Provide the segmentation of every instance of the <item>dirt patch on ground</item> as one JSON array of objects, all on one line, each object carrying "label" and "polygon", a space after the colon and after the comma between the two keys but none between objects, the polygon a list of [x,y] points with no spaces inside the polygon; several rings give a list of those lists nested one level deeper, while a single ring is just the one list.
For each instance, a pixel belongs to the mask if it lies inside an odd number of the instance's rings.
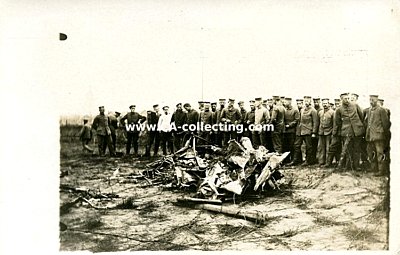
[{"label": "dirt patch on ground", "polygon": [[[60,222],[65,225],[60,233],[60,250],[65,251],[87,250],[95,252],[151,250],[334,250],[386,250],[388,235],[388,215],[386,202],[386,177],[375,177],[369,172],[338,172],[333,169],[322,169],[317,167],[305,168],[299,167],[281,169],[286,183],[281,191],[265,195],[258,200],[234,201],[225,205],[229,207],[256,210],[267,214],[267,220],[263,225],[217,213],[177,206],[175,202],[177,198],[190,195],[187,191],[166,189],[163,185],[151,185],[144,179],[111,178],[117,169],[122,176],[139,174],[150,161],[133,158],[101,158],[84,155],[77,142],[61,142],[61,184],[70,187],[79,187],[81,192],[63,189],[60,192]],[[87,198],[87,202],[77,197],[85,197],[86,192],[93,194],[108,194],[108,196],[100,199]]]}]

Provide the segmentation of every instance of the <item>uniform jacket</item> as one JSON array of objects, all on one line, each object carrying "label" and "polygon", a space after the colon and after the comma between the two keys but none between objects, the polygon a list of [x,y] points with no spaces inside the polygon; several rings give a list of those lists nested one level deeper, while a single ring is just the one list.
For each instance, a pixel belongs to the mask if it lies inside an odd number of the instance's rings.
[{"label": "uniform jacket", "polygon": [[92,125],[92,129],[96,130],[97,135],[101,135],[103,136],[110,135],[111,133],[111,131],[109,125],[110,124],[108,116],[107,116],[103,114],[98,114],[93,121]]},{"label": "uniform jacket", "polygon": [[223,109],[221,113],[221,121],[223,122],[227,120],[230,120],[230,123],[240,122],[241,118],[241,114],[239,110],[238,109],[234,107],[229,107],[228,105],[228,107]]},{"label": "uniform jacket", "polygon": [[389,119],[389,117],[386,110],[380,106],[377,106],[369,108],[366,114],[365,121],[364,123],[366,128],[366,132],[365,137],[366,141],[371,141],[386,140],[387,137],[389,133],[390,124]]},{"label": "uniform jacket", "polygon": [[209,125],[213,124],[213,113],[210,111],[202,111],[199,116],[199,121],[205,124],[211,124]]},{"label": "uniform jacket", "polygon": [[116,129],[118,129],[118,120],[114,115],[110,115],[108,116],[110,123],[110,129],[112,134],[115,134],[116,133]]},{"label": "uniform jacket", "polygon": [[239,109],[241,116],[240,123],[244,124],[245,123],[245,119],[247,112],[245,109]]},{"label": "uniform jacket", "polygon": [[[136,112],[129,112],[123,117],[122,117],[120,121],[122,126],[125,126],[125,120],[127,120],[127,124],[138,124],[139,122],[142,123],[146,120],[146,117],[143,116]],[[133,131],[131,128],[131,132],[136,132],[140,131],[135,128]]]},{"label": "uniform jacket", "polygon": [[306,135],[317,134],[318,130],[318,120],[317,111],[312,107],[307,107],[309,108],[304,107],[301,111],[300,121],[299,126],[299,131],[301,136]]},{"label": "uniform jacket", "polygon": [[197,124],[199,120],[199,114],[196,110],[192,109],[189,112],[188,110],[187,117],[187,122],[185,122],[189,125],[193,124]]},{"label": "uniform jacket", "polygon": [[[300,114],[297,108],[293,108],[291,105],[290,107],[286,108],[284,116],[284,122],[285,126],[284,133],[294,133],[296,132],[296,128],[299,122],[300,118]],[[290,126],[286,128],[286,125],[288,125]]]},{"label": "uniform jacket", "polygon": [[274,126],[274,132],[281,133],[283,132],[284,128],[284,124],[285,108],[281,105],[275,105],[272,111],[271,122]]},{"label": "uniform jacket", "polygon": [[334,116],[334,111],[330,108],[326,110],[324,109],[318,112],[319,120],[319,135],[331,135],[333,130]]},{"label": "uniform jacket", "polygon": [[250,110],[252,111],[247,112],[245,117],[245,121],[246,125],[248,120],[249,122],[249,124],[254,124],[255,122],[255,110]]},{"label": "uniform jacket", "polygon": [[362,120],[363,120],[363,113],[361,109],[357,104],[353,104],[345,105],[344,104],[339,108],[338,108],[335,114],[335,120],[338,131],[341,136],[351,136],[349,137],[358,136],[364,136],[365,131]]},{"label": "uniform jacket", "polygon": [[157,113],[153,111],[151,111],[151,112],[147,114],[147,123],[152,125],[157,125],[158,123],[159,118],[160,114],[161,113]]},{"label": "uniform jacket", "polygon": [[182,110],[176,110],[172,116],[172,122],[175,122],[176,127],[179,128],[180,128],[186,123],[187,119],[187,113]]}]

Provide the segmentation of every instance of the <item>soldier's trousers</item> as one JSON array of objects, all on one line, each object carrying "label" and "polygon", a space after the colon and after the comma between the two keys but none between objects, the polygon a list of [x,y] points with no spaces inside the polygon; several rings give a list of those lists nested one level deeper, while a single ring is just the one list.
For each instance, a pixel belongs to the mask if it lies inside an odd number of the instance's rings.
[{"label": "soldier's trousers", "polygon": [[320,164],[325,164],[326,162],[327,154],[329,153],[329,149],[331,142],[332,136],[330,135],[319,135],[318,145],[318,149],[317,156],[319,165]]},{"label": "soldier's trousers", "polygon": [[367,146],[368,158],[371,165],[371,170],[377,172],[379,171],[382,174],[386,172],[386,168],[385,163],[386,157],[384,152],[385,146],[385,141],[383,140],[380,140],[376,141],[372,141],[367,143]]},{"label": "soldier's trousers", "polygon": [[111,156],[115,155],[115,152],[112,144],[112,140],[111,135],[97,135],[98,143],[98,148],[100,157],[101,156],[105,155],[106,149],[107,145]]},{"label": "soldier's trousers", "polygon": [[260,145],[266,146],[264,145],[266,144],[264,132],[258,131],[252,131],[252,140],[253,148],[258,149]]},{"label": "soldier's trousers", "polygon": [[150,156],[150,151],[153,144],[154,142],[154,155],[157,155],[160,143],[159,131],[149,131],[148,135],[148,139],[146,147],[146,155],[149,156]]},{"label": "soldier's trousers", "polygon": [[347,137],[342,137],[342,150],[339,162],[339,167],[343,168],[345,167],[350,168],[355,170],[359,168],[360,158],[360,154],[362,137],[355,137],[345,136]]},{"label": "soldier's trousers", "polygon": [[163,130],[160,134],[160,140],[164,156],[167,155],[167,147],[170,153],[174,153],[173,145],[173,141],[172,134],[171,132],[163,132]]},{"label": "soldier's trousers", "polygon": [[317,162],[317,158],[318,144],[319,140],[318,135],[316,137],[312,137],[311,139],[312,147],[310,155],[311,159],[311,163],[315,163]]},{"label": "soldier's trousers", "polygon": [[127,132],[127,138],[126,151],[126,155],[129,155],[130,153],[131,147],[133,143],[134,153],[137,154],[138,152],[138,148],[139,132]]},{"label": "soldier's trousers", "polygon": [[328,155],[330,155],[330,157],[335,158],[336,162],[338,163],[340,159],[342,145],[341,141],[341,137],[336,135],[334,136],[332,135],[331,141],[329,146]]},{"label": "soldier's trousers", "polygon": [[283,145],[282,143],[283,148],[283,152],[290,152],[289,156],[283,161],[286,162],[291,162],[294,158],[294,144],[296,137],[295,133],[284,133],[283,136]]},{"label": "soldier's trousers", "polygon": [[116,144],[117,138],[116,133],[111,133],[112,142],[115,152],[116,150]]},{"label": "soldier's trousers", "polygon": [[263,145],[267,148],[269,152],[274,152],[274,149],[272,137],[272,132],[270,131],[263,131],[262,134],[264,135],[265,143]]},{"label": "soldier's trousers", "polygon": [[175,150],[178,150],[182,148],[183,146],[183,142],[184,132],[180,131],[176,132],[178,133],[174,133],[174,142]]},{"label": "soldier's trousers", "polygon": [[280,154],[282,154],[283,153],[282,148],[282,133],[278,132],[273,132],[272,135],[272,140],[274,151]]},{"label": "soldier's trousers", "polygon": [[301,147],[304,140],[306,147],[306,163],[310,164],[313,163],[312,160],[311,154],[312,146],[312,142],[311,135],[303,135],[301,136],[296,136],[296,139],[294,145],[294,149],[295,153],[294,157],[293,162],[297,163],[302,162],[302,156]]}]

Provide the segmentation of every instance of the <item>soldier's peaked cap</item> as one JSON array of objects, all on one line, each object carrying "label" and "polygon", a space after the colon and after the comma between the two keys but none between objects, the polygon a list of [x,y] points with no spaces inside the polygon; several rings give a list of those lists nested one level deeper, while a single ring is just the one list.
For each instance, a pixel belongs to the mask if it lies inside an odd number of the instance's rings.
[{"label": "soldier's peaked cap", "polygon": [[234,102],[235,100],[236,99],[229,98],[229,99],[230,102]]},{"label": "soldier's peaked cap", "polygon": [[379,96],[377,95],[370,95],[370,98],[379,98]]},{"label": "soldier's peaked cap", "polygon": [[311,99],[311,96],[304,96],[304,99]]},{"label": "soldier's peaked cap", "polygon": [[257,97],[256,99],[255,97],[255,101],[262,101],[262,98],[261,97]]},{"label": "soldier's peaked cap", "polygon": [[323,101],[329,101],[329,98],[322,98],[324,99],[320,99]]},{"label": "soldier's peaked cap", "polygon": [[219,99],[220,103],[222,101],[223,102],[227,101],[225,100],[227,99]]},{"label": "soldier's peaked cap", "polygon": [[155,108],[159,106],[160,105],[157,104],[153,105],[153,108]]},{"label": "soldier's peaked cap", "polygon": [[135,105],[131,105],[130,104],[129,109],[134,108],[137,106]]}]

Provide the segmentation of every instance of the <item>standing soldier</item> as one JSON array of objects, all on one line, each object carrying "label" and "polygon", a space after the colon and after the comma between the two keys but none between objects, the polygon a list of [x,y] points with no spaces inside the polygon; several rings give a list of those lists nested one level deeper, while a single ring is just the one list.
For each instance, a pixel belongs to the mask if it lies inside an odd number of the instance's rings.
[{"label": "standing soldier", "polygon": [[[213,115],[211,111],[210,110],[210,104],[209,102],[205,102],[204,107],[204,111],[202,111],[199,115],[199,121],[201,124],[202,122],[204,126],[207,125],[212,125],[213,123]],[[199,135],[209,143],[211,143],[210,137],[211,133],[211,131],[201,130],[201,132],[199,132]],[[201,141],[202,144],[205,144],[205,140]]]},{"label": "standing soldier", "polygon": [[317,157],[318,155],[318,162],[320,166],[325,165],[326,163],[327,155],[329,151],[329,147],[331,142],[331,137],[333,128],[334,118],[333,119],[334,112],[330,107],[329,103],[329,99],[325,98],[323,99],[322,100],[322,104],[323,110],[319,111],[318,113],[320,122],[319,125],[319,133],[318,152]]},{"label": "standing soldier", "polygon": [[289,157],[288,156],[286,162],[291,162],[294,158],[294,144],[296,136],[296,128],[298,124],[300,117],[300,115],[298,109],[293,107],[292,104],[292,99],[290,98],[285,98],[285,106],[286,108],[284,118],[285,127],[283,137],[283,151],[285,152],[289,151],[290,152]]},{"label": "standing soldier", "polygon": [[275,105],[272,112],[271,120],[271,124],[275,125],[274,126],[274,129],[272,133],[272,139],[273,145],[275,152],[281,154],[283,153],[282,146],[282,138],[285,125],[284,123],[285,109],[281,102],[279,97],[278,96],[275,100]]},{"label": "standing soldier", "polygon": [[304,141],[306,145],[306,160],[303,164],[303,166],[312,165],[312,141],[311,139],[316,137],[316,133],[318,132],[318,121],[317,112],[311,105],[311,96],[304,96],[304,106],[301,111],[300,115],[299,130],[298,129],[299,135],[296,134],[296,140],[294,146],[295,153],[293,161],[287,165],[293,165],[297,164],[302,161],[301,145]]},{"label": "standing soldier", "polygon": [[[318,130],[314,138],[313,136],[311,140],[312,144],[312,149],[311,156],[312,164],[316,164],[317,162],[317,154],[319,138],[318,137]],[[318,113],[323,110],[321,106],[321,101],[319,97],[315,97],[314,99],[313,97],[313,106],[316,111],[317,111],[317,115],[318,127],[319,129],[319,115]]]},{"label": "standing soldier", "polygon": [[[223,110],[225,107],[226,99],[219,99],[219,102],[220,108],[216,110],[216,118],[215,116],[216,122],[214,123],[218,125],[221,121],[221,114]],[[223,140],[224,134],[223,130],[217,130],[219,131],[215,132],[216,139],[215,143],[219,146],[222,147]]]},{"label": "standing soldier", "polygon": [[344,169],[346,165],[350,166],[352,169],[359,170],[361,141],[365,133],[363,123],[363,113],[360,107],[356,104],[350,103],[349,94],[344,92],[341,96],[342,102],[342,106],[338,110],[335,115],[335,120],[338,130],[340,130],[340,133],[342,141],[342,150],[338,166],[340,169]]},{"label": "standing soldier", "polygon": [[146,117],[143,116],[136,112],[135,111],[136,107],[135,105],[131,105],[130,107],[129,105],[130,112],[120,119],[121,126],[126,126],[127,135],[126,154],[127,155],[131,154],[130,153],[131,147],[133,143],[134,153],[134,157],[138,156],[138,144],[140,129],[139,125],[145,121]]},{"label": "standing soldier", "polygon": [[339,99],[335,99],[335,110],[333,113],[333,124],[331,142],[327,153],[326,162],[324,166],[325,167],[327,168],[332,166],[333,159],[335,158],[336,163],[338,163],[340,159],[342,143],[341,144],[341,139],[340,130],[338,130],[338,128],[336,124],[336,114],[338,111],[341,105],[341,100]]},{"label": "standing soldier", "polygon": [[[268,130],[270,131],[265,130],[264,132],[263,130],[263,134],[265,142],[264,146],[271,152],[274,152],[274,148],[272,138],[272,131],[274,130]],[[269,114],[270,118],[268,123],[266,124],[271,124],[271,121],[275,104],[274,98],[277,98],[277,96],[273,96],[273,98],[270,98],[269,98],[266,100],[267,104],[267,109],[269,112]]]},{"label": "standing soldier", "polygon": [[[211,104],[212,120],[212,124],[217,124],[217,102],[212,102]],[[213,130],[212,131],[210,137],[210,139],[213,144],[217,144],[217,136],[218,132]]]},{"label": "standing soldier", "polygon": [[171,121],[175,123],[176,129],[176,130],[177,131],[173,132],[174,138],[174,142],[175,150],[178,150],[183,146],[182,142],[184,134],[184,130],[183,132],[182,127],[186,122],[187,117],[187,113],[183,111],[182,104],[183,103],[179,103],[176,105],[176,109],[172,116],[172,120]]},{"label": "standing soldier", "polygon": [[[190,104],[185,102],[184,107],[187,112],[187,116],[186,123],[188,126],[188,127],[191,125],[197,125],[197,124],[199,121],[199,114],[196,110],[192,109]],[[191,131],[188,131],[185,135],[184,142],[185,142],[190,138],[189,133],[190,135]],[[193,133],[196,133],[196,131],[193,131]]]},{"label": "standing soldier", "polygon": [[[234,104],[235,100],[233,99],[229,99],[228,103],[228,107],[223,110],[221,114],[221,122],[227,124],[227,126],[233,125],[237,125],[240,121],[241,117],[241,115],[238,109],[234,107]],[[231,130],[234,128],[230,127],[229,126],[228,130],[224,132],[224,139],[223,146],[227,146],[229,139],[233,139],[237,140],[237,134],[236,130]]]},{"label": "standing soldier", "polygon": [[252,135],[250,129],[249,131],[249,126],[252,125],[254,125],[255,121],[255,101],[253,100],[251,100],[249,101],[250,105],[250,111],[248,112],[247,113],[245,117],[245,122],[244,127],[246,131],[245,130],[244,136],[248,137],[253,144],[253,142]]},{"label": "standing soldier", "polygon": [[[247,112],[244,107],[244,101],[239,101],[238,103],[239,109],[241,116],[241,118],[239,124],[243,125],[244,127],[245,123],[245,119]],[[244,129],[242,133],[238,133],[237,136],[238,134],[238,140],[239,142],[244,135]]]},{"label": "standing soldier", "polygon": [[266,146],[266,142],[264,133],[263,125],[269,124],[270,120],[270,117],[269,112],[262,104],[262,98],[256,98],[255,101],[255,113],[254,128],[252,132],[253,144],[256,149],[261,145],[265,147]]},{"label": "standing soldier", "polygon": [[161,109],[165,112],[164,113],[160,115],[158,122],[157,128],[160,133],[160,139],[164,156],[168,155],[167,154],[167,146],[169,151],[172,155],[174,152],[172,134],[172,129],[171,124],[172,116],[169,112],[169,106],[165,106]]},{"label": "standing soldier", "polygon": [[81,130],[80,132],[80,136],[79,136],[82,143],[83,151],[93,152],[93,149],[88,146],[88,145],[92,138],[92,133],[90,124],[88,122],[89,118],[86,116],[84,116],[83,121],[84,125]]},{"label": "standing soldier", "polygon": [[111,131],[109,125],[109,118],[105,115],[105,111],[104,106],[100,106],[99,109],[99,115],[97,115],[93,121],[92,125],[92,129],[96,130],[96,132],[98,140],[98,148],[100,157],[105,155],[107,145],[111,156],[115,156],[115,152],[112,144]]},{"label": "standing soldier", "polygon": [[158,152],[160,141],[159,133],[157,130],[157,126],[160,115],[159,111],[159,107],[157,103],[156,105],[153,105],[153,111],[147,111],[147,124],[149,128],[148,137],[145,156],[150,157],[150,151],[153,143],[154,141],[154,157],[158,156]]},{"label": "standing soldier", "polygon": [[117,135],[116,133],[118,129],[118,120],[116,114],[116,112],[109,112],[108,119],[109,117],[110,123],[110,127],[112,140],[113,146],[115,151],[117,151],[116,147]]},{"label": "standing soldier", "polygon": [[385,109],[378,105],[378,96],[374,95],[370,95],[370,102],[371,106],[367,112],[367,115],[365,119],[366,131],[365,137],[368,144],[368,156],[371,165],[371,169],[375,174],[377,176],[386,174],[385,159],[385,154],[384,152],[386,144],[386,140],[388,136],[389,132],[390,124],[388,115]]}]

